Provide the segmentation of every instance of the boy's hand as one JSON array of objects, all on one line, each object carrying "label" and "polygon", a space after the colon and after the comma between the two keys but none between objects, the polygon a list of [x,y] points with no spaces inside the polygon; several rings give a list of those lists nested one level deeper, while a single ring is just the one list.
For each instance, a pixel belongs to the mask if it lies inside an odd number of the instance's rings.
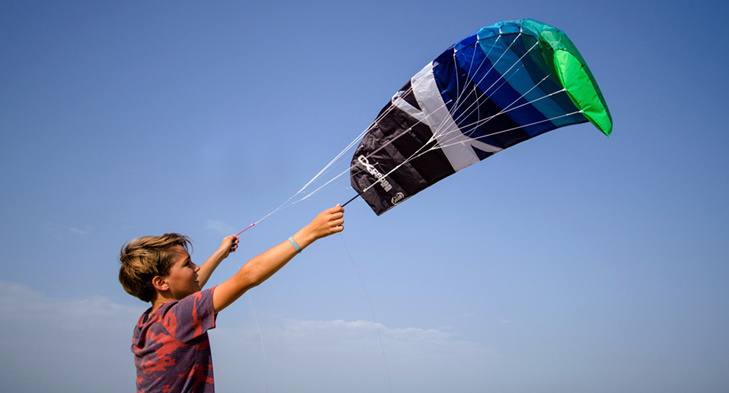
[{"label": "boy's hand", "polygon": [[316,240],[342,231],[344,222],[343,218],[344,210],[339,204],[334,207],[328,209],[318,214],[310,224],[306,228]]},{"label": "boy's hand", "polygon": [[231,235],[224,238],[218,251],[221,252],[223,258],[226,258],[231,252],[235,252],[239,243],[239,237],[235,235]]},{"label": "boy's hand", "polygon": [[228,257],[229,254],[237,249],[238,245],[238,236],[234,235],[230,235],[223,239],[220,247],[200,268],[198,272],[198,281],[202,289],[207,282],[213,272],[224,259]]},{"label": "boy's hand", "polygon": [[[213,304],[216,312],[220,312],[237,299],[249,289],[258,285],[265,281],[279,270],[303,249],[318,239],[343,231],[343,216],[344,210],[340,204],[320,213],[307,225],[289,238],[294,241],[284,241],[247,262],[234,276],[219,285],[213,294]],[[225,241],[231,241],[230,246],[237,245],[237,237],[233,236],[236,242],[227,237],[222,245],[226,245]]]}]

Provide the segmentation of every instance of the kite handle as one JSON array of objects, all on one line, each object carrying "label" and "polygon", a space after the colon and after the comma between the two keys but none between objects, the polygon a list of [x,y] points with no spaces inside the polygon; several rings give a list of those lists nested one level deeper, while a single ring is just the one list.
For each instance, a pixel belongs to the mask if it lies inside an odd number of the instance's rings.
[{"label": "kite handle", "polygon": [[344,207],[348,204],[354,200],[361,195],[359,194],[356,195],[352,198],[340,206]]},{"label": "kite handle", "polygon": [[249,226],[238,233],[235,235],[238,236],[255,225],[255,223],[250,224]]}]

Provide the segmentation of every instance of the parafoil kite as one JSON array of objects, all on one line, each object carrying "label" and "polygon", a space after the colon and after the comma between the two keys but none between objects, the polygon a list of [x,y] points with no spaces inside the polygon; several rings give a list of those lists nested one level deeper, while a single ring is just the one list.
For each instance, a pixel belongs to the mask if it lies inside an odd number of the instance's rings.
[{"label": "parafoil kite", "polygon": [[607,136],[611,135],[612,119],[605,100],[588,66],[573,43],[561,30],[531,19],[500,22],[487,27],[453,45],[427,65],[396,93],[371,125],[354,154],[351,164],[351,185],[368,204],[379,215],[442,179],[499,151],[556,128],[589,121]]}]

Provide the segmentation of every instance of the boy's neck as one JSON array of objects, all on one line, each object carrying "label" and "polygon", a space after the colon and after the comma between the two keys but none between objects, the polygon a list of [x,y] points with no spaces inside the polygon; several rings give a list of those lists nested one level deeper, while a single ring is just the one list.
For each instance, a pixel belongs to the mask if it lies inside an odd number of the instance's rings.
[{"label": "boy's neck", "polygon": [[152,302],[152,312],[156,311],[158,308],[167,303],[176,300],[176,299],[166,297],[162,294],[158,292],[156,297],[155,298]]}]

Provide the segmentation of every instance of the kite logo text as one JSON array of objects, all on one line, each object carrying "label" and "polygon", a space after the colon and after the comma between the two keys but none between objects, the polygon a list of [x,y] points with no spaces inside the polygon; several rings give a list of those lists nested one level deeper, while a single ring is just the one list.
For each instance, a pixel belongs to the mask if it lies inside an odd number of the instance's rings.
[{"label": "kite logo text", "polygon": [[365,156],[361,155],[358,158],[359,163],[363,165],[363,166],[370,174],[376,178],[386,192],[388,192],[392,189],[392,185],[386,180],[384,175],[376,168],[375,168],[374,164],[370,164]]}]

